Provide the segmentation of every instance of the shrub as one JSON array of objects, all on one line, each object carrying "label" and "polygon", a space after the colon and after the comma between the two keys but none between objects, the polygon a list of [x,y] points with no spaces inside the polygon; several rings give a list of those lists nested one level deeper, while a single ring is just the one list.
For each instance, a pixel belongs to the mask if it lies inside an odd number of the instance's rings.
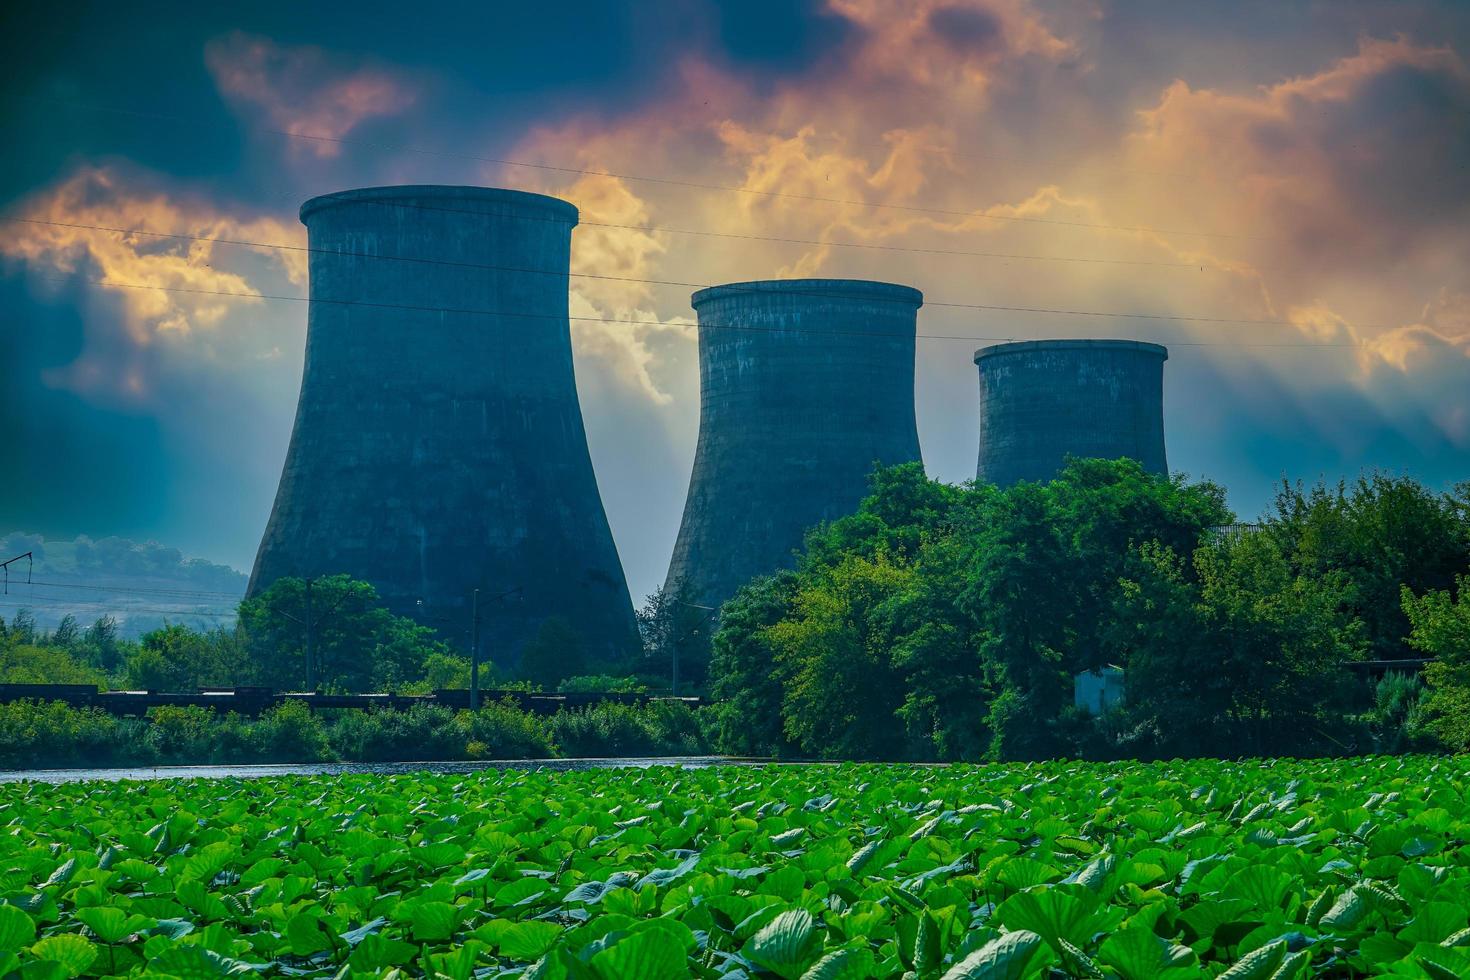
[{"label": "shrub", "polygon": [[463,759],[465,754],[466,737],[456,724],[453,712],[442,706],[419,704],[406,711],[377,710],[344,713],[330,729],[331,746],[337,756],[345,760],[390,762]]},{"label": "shrub", "polygon": [[683,704],[668,702],[654,702],[643,706],[602,703],[582,709],[560,711],[551,717],[550,724],[555,742],[565,756],[575,757],[700,754],[709,751],[709,744],[696,713]]},{"label": "shrub", "polygon": [[478,711],[461,711],[455,720],[468,743],[465,748],[466,757],[493,759],[550,758],[556,754],[552,739],[551,727],[544,719],[515,707],[508,702],[485,704]]},{"label": "shrub", "polygon": [[253,726],[255,736],[249,740],[257,752],[257,762],[317,762],[333,758],[323,717],[312,712],[308,705],[299,701],[287,701],[265,713]]},{"label": "shrub", "polygon": [[103,689],[107,688],[107,677],[101,672],[77,661],[67,650],[57,647],[22,644],[7,646],[0,644],[0,683],[19,684],[91,684]]},{"label": "shrub", "polygon": [[215,759],[218,737],[219,726],[214,712],[205,707],[161,706],[150,710],[144,738],[156,758],[163,762],[181,764],[195,764]]},{"label": "shrub", "polygon": [[635,707],[612,703],[603,703],[580,709],[559,711],[549,719],[554,741],[566,757],[632,756],[656,754],[656,740],[641,711]]},{"label": "shrub", "polygon": [[706,732],[701,713],[682,703],[669,701],[653,701],[644,709],[653,732],[660,745],[659,752],[663,754],[678,755],[706,754],[711,750],[712,740]]},{"label": "shrub", "polygon": [[637,677],[601,674],[567,677],[556,686],[559,693],[645,693],[649,687]]},{"label": "shrub", "polygon": [[92,708],[76,709],[60,702],[19,701],[0,705],[0,765],[15,768],[43,768],[77,765],[103,765],[141,761],[135,741],[122,735],[133,730],[101,710]]}]

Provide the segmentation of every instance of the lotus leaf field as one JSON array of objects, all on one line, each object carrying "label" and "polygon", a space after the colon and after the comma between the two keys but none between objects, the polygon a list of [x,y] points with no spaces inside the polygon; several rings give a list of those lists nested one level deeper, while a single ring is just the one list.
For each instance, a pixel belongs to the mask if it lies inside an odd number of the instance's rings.
[{"label": "lotus leaf field", "polygon": [[572,771],[487,771],[472,775],[325,776],[0,786],[0,975],[34,977],[141,975],[189,978],[263,972],[286,976],[506,976],[639,980],[695,976],[808,978],[915,977],[1277,978],[1372,975],[1470,977],[1470,823],[1464,759],[1407,758],[1319,761],[922,767],[869,765]]}]

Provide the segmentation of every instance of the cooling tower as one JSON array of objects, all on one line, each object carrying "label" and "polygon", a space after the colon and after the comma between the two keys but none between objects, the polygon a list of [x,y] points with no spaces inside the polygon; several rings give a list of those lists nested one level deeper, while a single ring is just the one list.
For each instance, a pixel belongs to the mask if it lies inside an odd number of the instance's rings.
[{"label": "cooling tower", "polygon": [[1121,340],[1050,340],[1009,343],[982,348],[973,356],[979,370],[980,432],[977,480],[1007,486],[1020,481],[1049,481],[1068,458],[1134,458],[1152,473],[1167,474],[1162,411],[1162,375],[1168,349],[1155,344]]},{"label": "cooling tower", "polygon": [[865,494],[875,463],[893,464],[921,459],[914,410],[915,323],[923,294],[906,286],[856,280],[781,280],[719,286],[695,292],[691,302],[698,314],[701,408],[698,443],[682,522],[665,587],[696,603],[716,607],[752,577],[789,566],[807,528],[852,512]]},{"label": "cooling tower", "polygon": [[591,466],[574,378],[568,319],[569,240],[579,212],[568,202],[536,194],[476,187],[404,186],[344,191],[307,200],[299,214],[309,233],[310,300],[304,372],[295,422],[279,489],[251,577],[250,595],[281,577],[346,573],[374,584],[389,608],[461,638],[469,631],[473,590],[481,589],[482,650],[488,659],[512,664],[545,621],[558,616],[580,633],[589,653],[605,656],[633,649],[636,630],[629,594]]}]

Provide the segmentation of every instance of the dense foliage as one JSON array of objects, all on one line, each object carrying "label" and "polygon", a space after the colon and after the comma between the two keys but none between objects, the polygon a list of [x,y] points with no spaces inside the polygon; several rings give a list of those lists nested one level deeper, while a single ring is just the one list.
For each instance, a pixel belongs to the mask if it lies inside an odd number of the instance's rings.
[{"label": "dense foliage", "polygon": [[256,719],[199,707],[157,707],[144,718],[117,718],[99,709],[78,709],[56,702],[21,701],[0,705],[0,768],[32,768],[355,761],[454,761],[486,759],[700,755],[711,749],[701,714],[679,703],[655,702],[642,705],[603,703],[542,716],[517,709],[511,704],[489,704],[472,713],[424,703],[405,711],[367,710],[313,711],[300,702],[287,702]]},{"label": "dense foliage", "polygon": [[[306,690],[308,638],[311,652],[310,682],[313,689],[342,693],[381,691],[415,693],[469,688],[468,624],[445,624],[442,632],[386,610],[372,584],[341,575],[312,579],[310,594],[303,579],[285,578],[239,605],[236,625],[203,631],[168,623],[133,640],[122,639],[117,622],[106,615],[84,630],[70,615],[49,632],[38,629],[30,612],[22,607],[8,623],[0,617],[0,684],[91,684],[103,688],[180,692],[209,687],[262,686],[278,690]],[[618,691],[667,686],[667,668],[641,651],[631,651],[623,663],[588,662],[578,633],[563,620],[554,618],[543,625],[514,665],[481,664],[481,684],[486,687]],[[633,676],[634,671],[653,667],[652,679]]]},{"label": "dense foliage", "polygon": [[1093,764],[925,768],[878,766],[551,771],[12,786],[0,801],[1,840],[0,973],[63,977],[128,975],[216,976],[267,970],[295,976],[414,975],[467,979],[535,965],[528,977],[603,980],[673,980],[680,977],[864,978],[1097,977],[1143,980],[1208,976],[1293,979],[1314,976],[1462,977],[1470,973],[1470,830],[1465,762],[1408,757],[1344,762]]},{"label": "dense foliage", "polygon": [[[917,463],[880,471],[857,513],[811,532],[796,571],[752,582],[724,606],[711,653],[711,689],[720,701],[720,744],[729,751],[859,759],[1043,759],[1061,756],[1296,755],[1403,749],[1438,738],[1455,748],[1470,746],[1470,650],[1463,632],[1429,627],[1426,618],[1458,595],[1454,574],[1470,571],[1470,487],[1437,496],[1412,481],[1377,476],[1334,489],[1285,486],[1260,526],[1235,530],[1219,486],[1147,474],[1133,461],[1079,460],[1047,484],[952,486],[926,479]],[[1438,714],[1421,710],[1422,688],[1395,678],[1381,693],[1345,666],[1354,660],[1410,658],[1433,642],[1444,665],[1430,672]],[[1125,705],[1098,718],[1073,704],[1074,677],[1111,665],[1123,668],[1128,683]]]}]

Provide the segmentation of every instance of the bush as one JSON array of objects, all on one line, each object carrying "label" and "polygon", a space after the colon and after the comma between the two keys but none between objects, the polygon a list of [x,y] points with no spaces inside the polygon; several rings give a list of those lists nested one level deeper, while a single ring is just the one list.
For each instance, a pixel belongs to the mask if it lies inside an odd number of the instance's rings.
[{"label": "bush", "polygon": [[127,725],[98,709],[76,709],[59,702],[18,701],[0,705],[0,765],[12,768],[48,768],[65,766],[123,764],[142,761],[134,739],[127,737],[135,727]]},{"label": "bush", "polygon": [[619,676],[604,674],[595,674],[569,677],[561,681],[556,688],[559,693],[645,693],[649,687],[636,676]]},{"label": "bush", "polygon": [[455,719],[466,741],[465,756],[469,758],[493,759],[548,758],[556,755],[550,726],[545,719],[518,709],[508,702],[488,704],[473,712],[463,710]]},{"label": "bush", "polygon": [[595,705],[581,709],[559,711],[549,719],[554,740],[565,756],[575,758],[599,757],[612,755],[633,756],[656,754],[654,734],[646,724],[639,709],[631,706],[610,703]]},{"label": "bush", "polygon": [[0,769],[163,764],[177,765],[327,762],[337,760],[372,762],[448,761],[472,759],[542,759],[567,754],[577,756],[689,755],[709,753],[711,716],[670,701],[634,706],[607,703],[545,717],[521,710],[509,701],[489,704],[474,712],[421,704],[402,712],[383,709],[315,713],[302,701],[288,701],[254,719],[231,713],[221,716],[204,707],[157,707],[145,719],[117,719],[97,708],[75,709],[61,702],[19,702],[0,704]]},{"label": "bush", "polygon": [[466,737],[456,724],[453,712],[441,706],[418,704],[406,711],[378,710],[345,712],[336,719],[329,732],[331,747],[338,758],[353,761],[394,762],[461,759],[465,757]]},{"label": "bush", "polygon": [[254,736],[247,741],[256,752],[256,762],[315,762],[331,760],[333,756],[323,718],[301,701],[287,701],[265,713],[252,727]]},{"label": "bush", "polygon": [[1412,751],[1420,751],[1432,747],[1433,739],[1427,730],[1427,704],[1430,692],[1417,675],[1397,673],[1391,673],[1384,676],[1375,687],[1375,704],[1367,719],[1371,731],[1375,750],[1380,753],[1397,754]]},{"label": "bush", "polygon": [[106,690],[108,684],[107,676],[101,672],[77,661],[67,650],[59,647],[21,644],[10,646],[0,645],[0,683],[15,684],[90,684]]},{"label": "bush", "polygon": [[205,707],[162,706],[150,709],[144,740],[159,761],[176,764],[195,764],[215,760],[217,752],[219,725],[214,712]]},{"label": "bush", "polygon": [[550,724],[555,743],[566,757],[603,757],[690,754],[700,754],[708,751],[708,743],[696,713],[682,704],[666,702],[655,702],[642,706],[604,703],[577,710],[561,710],[551,717]]}]

